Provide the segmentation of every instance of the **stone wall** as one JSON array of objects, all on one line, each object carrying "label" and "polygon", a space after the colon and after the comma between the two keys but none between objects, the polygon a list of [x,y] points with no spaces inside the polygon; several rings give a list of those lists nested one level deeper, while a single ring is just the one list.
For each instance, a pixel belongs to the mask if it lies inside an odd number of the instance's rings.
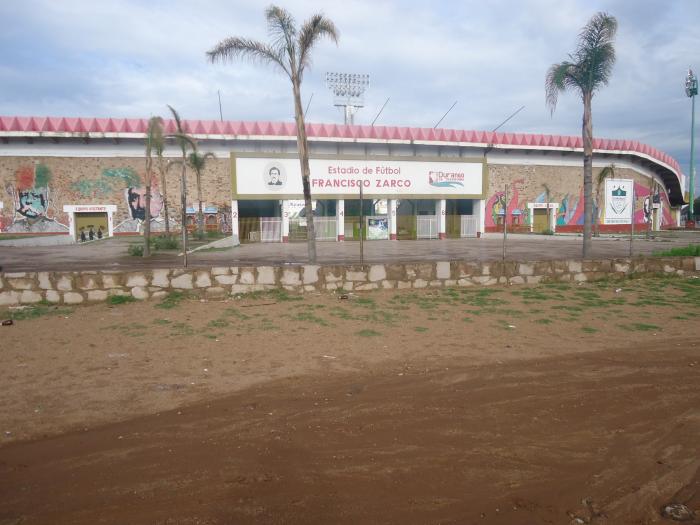
[{"label": "stone wall", "polygon": [[58,304],[75,304],[106,301],[110,295],[130,295],[137,299],[161,298],[173,291],[185,291],[205,298],[218,299],[232,295],[280,288],[296,292],[347,290],[360,291],[383,289],[418,289],[430,287],[464,287],[515,284],[534,284],[547,281],[568,282],[592,281],[609,277],[620,278],[630,275],[659,274],[687,275],[700,273],[700,257],[671,257],[667,258],[632,258],[605,260],[585,260],[518,262],[470,262],[460,261],[405,264],[381,264],[361,266],[329,266],[307,265],[298,266],[218,267],[207,269],[158,269],[142,271],[29,272],[0,274],[0,306],[38,303],[43,301]]}]

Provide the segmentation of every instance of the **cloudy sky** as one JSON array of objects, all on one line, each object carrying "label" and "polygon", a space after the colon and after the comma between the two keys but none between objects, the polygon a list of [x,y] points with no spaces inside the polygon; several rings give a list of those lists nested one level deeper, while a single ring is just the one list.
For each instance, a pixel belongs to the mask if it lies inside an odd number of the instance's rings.
[{"label": "cloudy sky", "polygon": [[[356,123],[369,124],[387,98],[392,98],[376,124],[432,127],[454,102],[458,103],[440,125],[449,128],[491,130],[522,105],[526,108],[500,129],[507,131],[580,135],[581,105],[577,94],[563,95],[552,117],[545,104],[543,83],[548,67],[574,50],[579,30],[596,11],[606,11],[618,18],[617,61],[610,84],[594,96],[594,134],[599,137],[640,140],[674,155],[687,173],[689,160],[690,101],[684,94],[683,83],[689,64],[700,70],[700,0],[461,0],[428,2],[409,0],[278,0],[301,21],[319,10],[335,21],[341,35],[338,46],[324,40],[315,50],[312,68],[306,75],[302,93],[305,103],[313,95],[307,118],[313,122],[342,122],[342,116],[324,83],[326,71],[369,73],[372,79],[365,106],[356,116]],[[2,55],[0,59],[0,115],[112,117],[147,117],[168,112],[165,104],[174,105],[185,119],[219,119],[217,91],[221,92],[225,120],[293,120],[292,94],[287,79],[270,67],[242,62],[214,65],[206,63],[205,52],[226,36],[247,36],[264,40],[268,38],[263,12],[268,3],[251,0],[151,0],[1,0],[0,7]]]}]

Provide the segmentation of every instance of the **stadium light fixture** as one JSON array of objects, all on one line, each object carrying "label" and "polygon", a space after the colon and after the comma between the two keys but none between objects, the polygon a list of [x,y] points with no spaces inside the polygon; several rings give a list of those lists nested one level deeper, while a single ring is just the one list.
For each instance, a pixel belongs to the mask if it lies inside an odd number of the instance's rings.
[{"label": "stadium light fixture", "polygon": [[326,72],[326,85],[334,94],[334,106],[344,108],[344,124],[354,124],[354,115],[358,109],[364,107],[364,92],[370,87],[370,74],[341,73],[335,72]]}]

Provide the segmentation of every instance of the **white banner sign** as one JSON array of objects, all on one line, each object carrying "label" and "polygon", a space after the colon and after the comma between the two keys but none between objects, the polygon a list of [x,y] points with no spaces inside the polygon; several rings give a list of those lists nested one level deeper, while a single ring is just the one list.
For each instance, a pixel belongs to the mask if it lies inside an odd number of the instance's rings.
[{"label": "white banner sign", "polygon": [[605,207],[604,224],[631,224],[632,219],[633,197],[634,181],[629,179],[605,179]]},{"label": "white banner sign", "polygon": [[[482,195],[482,164],[478,162],[436,162],[377,160],[340,160],[310,159],[310,182],[312,195],[359,194],[360,183],[366,195],[456,195]],[[239,195],[268,195],[274,199],[274,194],[303,195],[300,165],[297,159],[244,158],[236,158],[236,190]]]}]

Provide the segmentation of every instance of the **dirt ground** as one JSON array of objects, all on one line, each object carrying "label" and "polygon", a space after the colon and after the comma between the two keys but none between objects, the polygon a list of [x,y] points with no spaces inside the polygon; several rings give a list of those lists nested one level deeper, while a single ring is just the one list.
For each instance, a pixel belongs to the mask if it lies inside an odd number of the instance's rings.
[{"label": "dirt ground", "polygon": [[672,523],[659,515],[661,505],[679,501],[700,514],[700,331],[700,279],[658,278],[595,283],[367,293],[342,298],[333,294],[260,294],[211,303],[173,295],[165,301],[72,308],[43,306],[0,314],[15,317],[14,325],[0,327],[0,381],[4,388],[0,413],[0,525],[18,524],[441,523],[537,524],[562,523],[625,524]]}]

